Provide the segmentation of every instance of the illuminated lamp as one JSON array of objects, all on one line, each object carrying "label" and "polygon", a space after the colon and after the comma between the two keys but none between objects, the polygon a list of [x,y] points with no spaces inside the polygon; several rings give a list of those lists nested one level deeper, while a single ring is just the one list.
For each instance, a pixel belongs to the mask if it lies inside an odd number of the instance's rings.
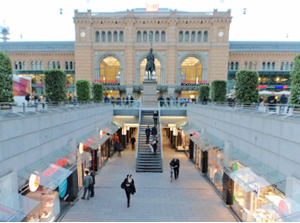
[{"label": "illuminated lamp", "polygon": [[100,130],[100,136],[103,136],[103,132],[104,131]]},{"label": "illuminated lamp", "polygon": [[79,145],[79,150],[80,154],[82,154],[84,150],[83,145],[81,142]]},{"label": "illuminated lamp", "polygon": [[40,181],[40,177],[33,174],[31,174],[29,181],[29,190],[32,192],[34,192],[38,189]]},{"label": "illuminated lamp", "polygon": [[66,87],[69,87],[69,85],[66,85]]}]

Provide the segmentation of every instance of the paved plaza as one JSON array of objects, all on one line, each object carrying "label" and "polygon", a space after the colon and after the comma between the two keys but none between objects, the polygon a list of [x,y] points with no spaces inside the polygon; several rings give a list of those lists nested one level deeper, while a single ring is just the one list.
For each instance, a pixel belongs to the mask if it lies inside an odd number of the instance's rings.
[{"label": "paved plaza", "polygon": [[[209,183],[202,177],[194,166],[188,159],[184,153],[178,153],[171,149],[166,137],[164,137],[164,144],[163,173],[151,173],[135,172],[136,158],[135,160],[136,151],[132,151],[129,147],[122,153],[121,159],[115,155],[105,165],[96,177],[95,196],[89,200],[85,200],[79,199],[77,203],[67,212],[61,221],[68,222],[101,222],[165,222],[196,221],[229,222],[236,221],[232,214],[223,204],[220,198]],[[127,174],[133,174],[137,193],[131,197],[130,208],[127,208],[126,196],[124,191],[120,186]],[[180,160],[180,168],[179,179],[171,183],[170,178],[169,163],[175,154]]]}]

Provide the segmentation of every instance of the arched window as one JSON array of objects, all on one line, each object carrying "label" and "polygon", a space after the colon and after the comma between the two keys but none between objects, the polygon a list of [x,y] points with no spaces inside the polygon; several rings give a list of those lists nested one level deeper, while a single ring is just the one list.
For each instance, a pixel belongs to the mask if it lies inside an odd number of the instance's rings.
[{"label": "arched window", "polygon": [[275,62],[272,62],[272,69],[274,72],[275,68]]},{"label": "arched window", "polygon": [[285,65],[285,70],[288,70],[289,64],[289,62],[286,62]]},{"label": "arched window", "polygon": [[191,42],[195,42],[195,31],[192,31],[191,36]]},{"label": "arched window", "polygon": [[120,42],[124,42],[124,35],[123,31],[120,31]]},{"label": "arched window", "polygon": [[252,62],[249,62],[248,70],[252,70]]},{"label": "arched window", "polygon": [[141,32],[139,30],[137,33],[137,42],[141,42]]},{"label": "arched window", "polygon": [[102,39],[101,37],[102,41],[102,42],[106,42],[106,35],[105,31],[102,31]]},{"label": "arched window", "polygon": [[203,42],[207,42],[208,40],[208,31],[204,31],[203,38]]},{"label": "arched window", "polygon": [[75,69],[73,67],[73,62],[71,60],[70,65],[70,70],[71,70]]},{"label": "arched window", "polygon": [[52,69],[52,62],[50,60],[48,63],[48,69]]},{"label": "arched window", "polygon": [[150,31],[149,34],[149,42],[153,42],[153,31]]},{"label": "arched window", "polygon": [[239,69],[239,65],[237,61],[235,64],[235,70],[238,70]]},{"label": "arched window", "polygon": [[114,42],[118,42],[118,35],[117,31],[114,31]]},{"label": "arched window", "polygon": [[40,61],[40,69],[43,70],[44,70],[44,66],[42,61]]},{"label": "arched window", "polygon": [[100,42],[100,35],[99,31],[96,31],[95,36],[95,38],[96,42]]},{"label": "arched window", "polygon": [[183,38],[183,32],[181,30],[179,33],[179,42],[182,42]]},{"label": "arched window", "polygon": [[147,42],[147,31],[144,31],[143,34],[143,42]]},{"label": "arched window", "polygon": [[200,31],[198,31],[197,36],[197,42],[201,42],[202,38],[202,32]]},{"label": "arched window", "polygon": [[40,70],[40,65],[38,61],[34,62],[36,63],[36,70]]},{"label": "arched window", "polygon": [[267,62],[267,70],[270,70],[270,62]]},{"label": "arched window", "polygon": [[112,42],[112,36],[111,31],[108,31],[108,42]]},{"label": "arched window", "polygon": [[18,70],[18,63],[16,62],[14,62],[14,69],[17,70]]},{"label": "arched window", "polygon": [[291,62],[290,65],[290,70],[293,70],[293,62]]},{"label": "arched window", "polygon": [[231,62],[230,66],[230,70],[234,70],[234,62]]},{"label": "arched window", "polygon": [[257,62],[254,62],[253,65],[253,70],[257,70]]},{"label": "arched window", "polygon": [[246,62],[244,62],[244,68],[246,71],[248,67],[248,63]]},{"label": "arched window", "polygon": [[23,70],[26,70],[27,69],[26,64],[25,60],[24,62],[23,60]]},{"label": "arched window", "polygon": [[181,76],[182,78],[181,83],[201,83],[202,79],[202,64],[200,60],[198,58],[194,57],[188,57],[182,62],[181,67]]},{"label": "arched window", "polygon": [[262,70],[265,70],[266,69],[265,65],[266,67],[265,62],[263,62],[262,65]]},{"label": "arched window", "polygon": [[161,42],[165,42],[165,31],[162,31],[161,36]]},{"label": "arched window", "polygon": [[19,69],[22,70],[23,68],[22,67],[22,63],[23,62],[19,61]]},{"label": "arched window", "polygon": [[31,65],[31,70],[34,70],[34,62],[32,60]]},{"label": "arched window", "polygon": [[280,70],[282,71],[284,67],[284,62],[281,62]]},{"label": "arched window", "polygon": [[54,60],[52,63],[52,69],[55,69],[56,68],[56,64]]},{"label": "arched window", "polygon": [[185,34],[185,42],[189,42],[189,31],[186,31]]},{"label": "arched window", "polygon": [[60,69],[60,63],[61,62],[57,61],[57,68]]},{"label": "arched window", "polygon": [[68,62],[67,60],[65,63],[65,70],[68,70],[69,69]]},{"label": "arched window", "polygon": [[155,34],[155,42],[159,42],[159,31],[156,31]]},{"label": "arched window", "polygon": [[105,58],[104,58],[100,64],[100,82],[103,83],[115,83],[115,81],[119,82],[117,75],[120,74],[121,69],[120,68],[120,64],[118,60],[115,58],[110,56]]}]

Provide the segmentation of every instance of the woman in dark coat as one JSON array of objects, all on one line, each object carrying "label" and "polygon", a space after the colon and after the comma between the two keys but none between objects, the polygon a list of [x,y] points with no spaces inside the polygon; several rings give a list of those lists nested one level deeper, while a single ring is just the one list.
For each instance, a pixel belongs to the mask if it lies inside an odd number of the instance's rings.
[{"label": "woman in dark coat", "polygon": [[125,191],[127,198],[127,206],[129,209],[130,203],[130,194],[132,194],[136,193],[135,184],[134,186],[134,181],[131,174],[129,175],[128,173],[127,178],[125,178],[121,186],[122,189],[125,189]]}]

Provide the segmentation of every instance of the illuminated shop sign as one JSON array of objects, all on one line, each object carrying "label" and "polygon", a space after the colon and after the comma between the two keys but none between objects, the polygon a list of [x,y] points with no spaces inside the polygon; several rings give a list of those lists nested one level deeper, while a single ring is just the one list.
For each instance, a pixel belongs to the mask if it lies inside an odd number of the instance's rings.
[{"label": "illuminated shop sign", "polygon": [[159,8],[159,3],[157,2],[147,2],[145,7],[147,12],[158,12]]},{"label": "illuminated shop sign", "polygon": [[38,188],[40,183],[40,177],[33,174],[31,174],[29,181],[29,189],[31,192],[35,192]]},{"label": "illuminated shop sign", "polygon": [[268,87],[268,85],[261,85],[256,87],[258,89],[263,89]]},{"label": "illuminated shop sign", "polygon": [[[45,85],[36,85],[36,87],[45,87]],[[68,85],[66,85],[66,87],[71,87]]]},{"label": "illuminated shop sign", "polygon": [[42,175],[46,177],[50,177],[52,175],[56,172],[58,168],[55,167],[62,167],[67,164],[67,157],[64,158],[60,160],[58,158],[56,163],[52,163],[53,165],[42,173]]},{"label": "illuminated shop sign", "polygon": [[94,79],[94,83],[102,83],[104,85],[120,85],[118,82],[118,80],[100,80]]},{"label": "illuminated shop sign", "polygon": [[199,81],[195,80],[188,80],[184,79],[181,84],[181,85],[185,86],[196,85],[209,85],[207,80],[203,81],[197,80]]},{"label": "illuminated shop sign", "polygon": [[275,86],[275,89],[287,89],[289,87],[287,86]]}]

